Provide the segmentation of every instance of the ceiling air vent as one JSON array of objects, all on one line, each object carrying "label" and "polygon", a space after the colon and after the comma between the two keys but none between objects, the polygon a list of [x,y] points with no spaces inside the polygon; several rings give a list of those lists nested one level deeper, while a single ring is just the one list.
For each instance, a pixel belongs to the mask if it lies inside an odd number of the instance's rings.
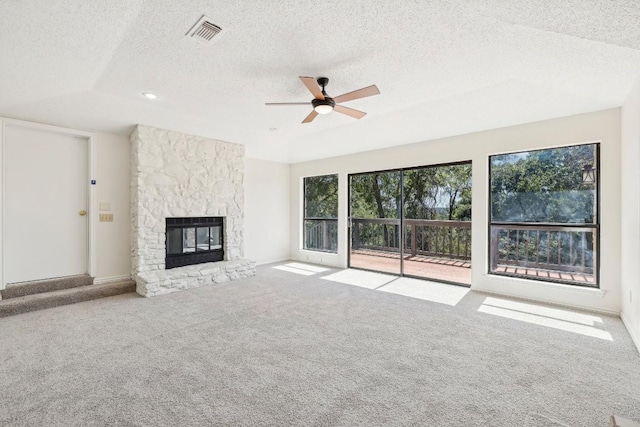
[{"label": "ceiling air vent", "polygon": [[220,27],[212,23],[210,19],[204,15],[203,15],[194,26],[190,29],[186,35],[194,39],[198,40],[202,42],[207,43],[211,42],[215,36],[219,34],[222,30]]}]

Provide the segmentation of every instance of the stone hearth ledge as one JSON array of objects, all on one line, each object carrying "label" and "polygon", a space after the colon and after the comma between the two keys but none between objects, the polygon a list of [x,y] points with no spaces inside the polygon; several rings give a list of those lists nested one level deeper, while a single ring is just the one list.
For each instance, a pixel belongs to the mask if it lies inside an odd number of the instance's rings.
[{"label": "stone hearth ledge", "polygon": [[193,265],[165,270],[156,270],[137,273],[137,286],[136,290],[138,294],[148,297],[166,294],[182,290],[201,287],[256,275],[255,262],[243,259],[216,262]]}]

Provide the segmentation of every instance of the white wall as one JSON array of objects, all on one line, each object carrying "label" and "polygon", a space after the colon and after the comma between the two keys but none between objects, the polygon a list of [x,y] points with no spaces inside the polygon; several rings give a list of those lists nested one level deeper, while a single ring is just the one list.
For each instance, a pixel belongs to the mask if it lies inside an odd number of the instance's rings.
[{"label": "white wall", "polygon": [[290,165],[286,164],[245,157],[245,258],[253,260],[258,264],[287,260],[290,258],[290,193],[289,189],[290,175]]},{"label": "white wall", "polygon": [[98,222],[97,231],[97,267],[96,282],[116,279],[130,276],[130,261],[131,257],[129,236],[130,230],[130,142],[128,136],[102,133],[98,133],[97,138],[97,182],[96,186],[97,202],[110,204],[110,211],[101,212],[113,214],[113,222]]},{"label": "white wall", "polygon": [[622,173],[621,186],[623,195],[621,213],[622,238],[621,247],[622,258],[621,271],[621,288],[622,310],[621,316],[636,344],[640,350],[640,80],[638,80],[622,107]]},{"label": "white wall", "polygon": [[[470,160],[473,164],[472,261],[472,288],[525,298],[616,313],[620,311],[620,134],[620,108],[493,130],[321,160],[294,164],[291,168],[291,254],[293,259],[346,267],[347,263],[347,175],[351,173]],[[601,251],[600,290],[487,275],[488,244],[488,157],[492,154],[590,142],[601,141]],[[302,250],[301,233],[301,192],[303,176],[339,173],[339,229],[338,254],[326,254]]]}]

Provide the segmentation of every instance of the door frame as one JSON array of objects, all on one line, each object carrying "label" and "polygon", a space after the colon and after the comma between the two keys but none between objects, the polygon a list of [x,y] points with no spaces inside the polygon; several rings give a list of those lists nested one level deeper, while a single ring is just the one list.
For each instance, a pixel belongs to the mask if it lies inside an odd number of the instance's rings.
[{"label": "door frame", "polygon": [[22,127],[86,139],[87,143],[87,192],[86,196],[88,216],[87,233],[88,238],[87,247],[87,272],[91,277],[95,277],[97,270],[97,208],[96,185],[91,183],[97,178],[97,151],[96,147],[97,137],[95,133],[86,131],[26,121],[8,118],[0,117],[0,217],[0,259],[0,290],[6,288],[4,261],[5,233],[5,218],[4,214],[6,181],[5,176],[5,127],[10,126]]}]

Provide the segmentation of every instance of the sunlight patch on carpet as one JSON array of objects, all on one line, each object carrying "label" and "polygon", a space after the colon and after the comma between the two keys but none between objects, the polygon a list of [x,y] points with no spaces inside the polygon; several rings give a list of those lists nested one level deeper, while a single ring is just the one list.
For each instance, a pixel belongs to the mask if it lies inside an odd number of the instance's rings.
[{"label": "sunlight patch on carpet", "polygon": [[595,315],[581,313],[563,309],[555,308],[517,301],[513,301],[494,297],[487,297],[482,304],[506,309],[533,314],[545,317],[591,326],[595,326],[596,323],[603,323],[602,318]]},{"label": "sunlight patch on carpet", "polygon": [[388,284],[379,289],[381,291],[433,302],[444,304],[455,307],[470,290],[469,288],[417,279],[403,277]]},{"label": "sunlight patch on carpet", "polygon": [[284,264],[272,267],[276,269],[302,275],[308,276],[328,271],[328,268],[321,267],[313,265],[295,262]]},{"label": "sunlight patch on carpet", "polygon": [[316,273],[320,273],[325,272],[329,270],[329,268],[322,267],[315,265],[307,264],[296,262],[286,263],[285,265],[291,268],[293,268],[310,271]]},{"label": "sunlight patch on carpet", "polygon": [[375,289],[387,284],[397,279],[397,276],[393,276],[384,274],[366,271],[351,269],[346,269],[320,278],[322,279],[361,287],[369,289]]},{"label": "sunlight patch on carpet", "polygon": [[538,305],[512,301],[498,298],[487,297],[478,310],[478,312],[489,314],[551,328],[610,341],[614,340],[609,332],[593,327],[596,322],[602,323],[602,319],[596,316],[578,313],[573,311],[554,308],[543,307]]}]

